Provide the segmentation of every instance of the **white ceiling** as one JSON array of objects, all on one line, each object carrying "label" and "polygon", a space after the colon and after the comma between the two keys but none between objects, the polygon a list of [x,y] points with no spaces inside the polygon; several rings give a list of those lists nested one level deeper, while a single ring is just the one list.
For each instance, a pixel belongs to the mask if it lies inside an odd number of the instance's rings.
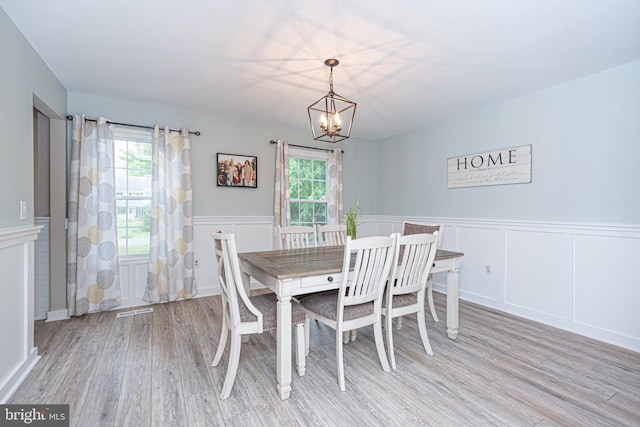
[{"label": "white ceiling", "polygon": [[328,92],[328,70],[323,60],[335,56],[341,63],[334,71],[334,91],[358,103],[352,137],[377,139],[412,129],[453,114],[482,107],[640,59],[640,0],[338,0],[312,1],[302,0],[109,0],[0,0],[0,4],[68,91],[184,107],[190,109],[238,114],[264,118],[299,128],[309,127],[306,107]]}]

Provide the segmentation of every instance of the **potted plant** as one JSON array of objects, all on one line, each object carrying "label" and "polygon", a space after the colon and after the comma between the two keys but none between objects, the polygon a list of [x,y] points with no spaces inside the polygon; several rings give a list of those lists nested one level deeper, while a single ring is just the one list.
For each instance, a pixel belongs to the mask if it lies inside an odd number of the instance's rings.
[{"label": "potted plant", "polygon": [[358,217],[362,215],[362,211],[359,205],[359,200],[360,199],[356,198],[356,206],[350,208],[348,213],[345,216],[346,227],[346,231],[347,235],[351,237],[352,239],[356,239],[358,221]]}]

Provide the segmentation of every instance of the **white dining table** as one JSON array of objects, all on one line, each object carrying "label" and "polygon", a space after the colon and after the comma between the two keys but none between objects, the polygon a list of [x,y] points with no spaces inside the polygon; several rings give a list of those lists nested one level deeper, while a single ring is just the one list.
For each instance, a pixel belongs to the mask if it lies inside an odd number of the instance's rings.
[{"label": "white dining table", "polygon": [[[290,396],[292,375],[291,345],[292,341],[291,330],[291,298],[296,296],[339,288],[341,281],[344,246],[333,246],[283,250],[276,250],[242,253],[238,254],[242,271],[244,285],[248,290],[251,276],[274,292],[278,298],[277,309],[277,390],[281,399],[286,399]],[[447,311],[446,320],[448,337],[456,340],[458,333],[458,299],[459,287],[458,280],[459,262],[464,253],[438,250],[431,273],[447,272]],[[303,375],[305,367],[303,365],[299,374]]]}]

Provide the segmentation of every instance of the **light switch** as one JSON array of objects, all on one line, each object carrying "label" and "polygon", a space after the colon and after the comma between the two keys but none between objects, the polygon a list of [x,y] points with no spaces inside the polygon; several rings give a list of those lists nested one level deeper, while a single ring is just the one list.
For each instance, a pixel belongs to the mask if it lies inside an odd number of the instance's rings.
[{"label": "light switch", "polygon": [[27,220],[27,201],[20,201],[20,220]]}]

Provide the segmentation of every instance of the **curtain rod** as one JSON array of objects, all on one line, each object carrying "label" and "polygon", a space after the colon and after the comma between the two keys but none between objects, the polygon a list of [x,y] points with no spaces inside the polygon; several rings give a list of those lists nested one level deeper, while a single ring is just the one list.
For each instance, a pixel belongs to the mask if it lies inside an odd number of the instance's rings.
[{"label": "curtain rod", "polygon": [[[311,147],[299,145],[291,144],[287,144],[290,146],[302,148],[309,149],[324,151],[332,151],[331,149],[327,149],[316,147]],[[269,143],[272,144],[276,144],[277,142],[278,141],[270,140]],[[342,153],[344,153],[344,150],[341,150]]]},{"label": "curtain rod", "polygon": [[[116,125],[132,127],[148,129],[153,129],[155,128],[151,126],[137,125],[133,124],[121,123],[111,121],[107,121],[108,124],[112,124]],[[194,135],[199,136],[201,135],[200,131],[190,131],[189,133]],[[66,118],[67,120],[71,121],[73,120],[73,116],[71,115],[67,115]],[[96,119],[85,118],[86,121],[89,121],[96,122]],[[170,131],[180,132],[180,130],[178,129],[170,129]]]}]

